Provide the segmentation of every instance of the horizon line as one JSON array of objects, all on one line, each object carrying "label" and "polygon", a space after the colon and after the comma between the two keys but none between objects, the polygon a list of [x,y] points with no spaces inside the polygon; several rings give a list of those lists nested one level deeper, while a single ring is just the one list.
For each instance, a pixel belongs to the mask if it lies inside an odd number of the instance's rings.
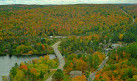
[{"label": "horizon line", "polygon": [[0,4],[1,5],[77,5],[81,4],[79,5],[86,4],[88,5],[93,4],[99,4],[97,5],[101,4],[99,5],[104,4],[111,4],[118,5],[116,4],[125,5],[136,5],[137,3],[71,3],[67,4]]}]

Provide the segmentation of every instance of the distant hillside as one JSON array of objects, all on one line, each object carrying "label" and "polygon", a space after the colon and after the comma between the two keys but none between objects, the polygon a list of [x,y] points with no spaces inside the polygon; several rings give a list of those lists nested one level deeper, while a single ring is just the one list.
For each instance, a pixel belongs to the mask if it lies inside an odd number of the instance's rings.
[{"label": "distant hillside", "polygon": [[[128,24],[132,22],[129,16],[124,13],[120,10],[118,5],[74,5],[50,6],[30,5],[10,5],[6,6],[1,6],[0,9],[0,23],[1,31],[4,31],[3,36],[21,36],[19,35],[26,36],[28,35],[33,36],[40,36],[45,34],[48,35],[79,35],[88,34],[94,31],[94,32],[98,33],[107,31],[112,32],[116,30],[121,30],[121,31],[126,29],[125,24]],[[16,31],[16,35],[15,33]]]},{"label": "distant hillside", "polygon": [[[101,5],[93,4],[89,5],[85,4],[79,4],[75,5],[56,5],[52,6],[46,5],[6,5],[0,6],[0,41],[1,47],[0,52],[5,53],[5,50],[9,49],[16,51],[17,46],[22,45],[30,46],[31,48],[35,43],[45,42],[41,44],[47,44],[46,39],[42,40],[39,38],[44,38],[48,36],[55,35],[67,36],[68,35],[87,36],[97,38],[101,41],[106,40],[112,40],[112,42],[122,41],[127,43],[137,41],[136,33],[137,29],[137,26],[136,21],[133,25],[133,20],[132,16],[136,15],[137,11],[136,9],[136,5],[111,5],[99,4]],[[129,14],[127,14],[122,10],[124,10]],[[137,19],[136,17],[135,22]]]}]

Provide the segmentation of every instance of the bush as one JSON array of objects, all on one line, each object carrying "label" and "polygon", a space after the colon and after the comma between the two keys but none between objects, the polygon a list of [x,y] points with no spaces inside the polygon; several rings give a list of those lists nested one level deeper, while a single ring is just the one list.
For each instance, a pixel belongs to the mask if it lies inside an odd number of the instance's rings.
[{"label": "bush", "polygon": [[0,54],[4,54],[1,50],[0,53]]},{"label": "bush", "polygon": [[18,54],[22,54],[27,53],[31,50],[31,46],[30,46],[21,45],[17,46],[16,50]]},{"label": "bush", "polygon": [[60,81],[63,80],[64,77],[63,72],[61,69],[57,69],[57,70],[54,74],[52,78],[56,81]]},{"label": "bush", "polygon": [[113,70],[117,69],[116,68],[116,66],[114,65],[110,65],[110,69]]},{"label": "bush", "polygon": [[136,35],[134,33],[130,32],[126,32],[123,39],[125,41],[123,42],[131,43],[129,42],[134,42],[136,39]]},{"label": "bush", "polygon": [[77,58],[77,55],[75,54],[71,54],[67,56],[69,57],[66,59],[70,60],[73,60],[73,58]]},{"label": "bush", "polygon": [[8,81],[8,77],[6,76],[0,76],[2,77],[2,81]]},{"label": "bush", "polygon": [[128,49],[128,53],[131,54],[132,59],[133,58],[137,58],[137,43],[133,43],[131,44],[127,47]]},{"label": "bush", "polygon": [[136,81],[136,79],[130,78],[128,79],[126,80],[128,81]]}]

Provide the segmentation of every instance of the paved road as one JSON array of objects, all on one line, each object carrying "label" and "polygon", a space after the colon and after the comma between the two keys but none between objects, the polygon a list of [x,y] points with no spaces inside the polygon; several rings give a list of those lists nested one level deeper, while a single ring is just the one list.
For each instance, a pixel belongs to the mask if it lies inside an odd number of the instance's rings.
[{"label": "paved road", "polygon": [[65,63],[64,59],[62,55],[58,49],[58,44],[60,44],[62,42],[60,41],[56,43],[52,46],[57,57],[59,61],[59,64],[58,69],[64,70],[63,69],[63,68],[65,64]]},{"label": "paved road", "polygon": [[52,78],[53,74],[49,77],[48,78],[46,81],[52,81]]},{"label": "paved road", "polygon": [[[63,69],[63,68],[65,64],[65,63],[64,59],[62,55],[58,49],[58,45],[62,42],[60,41],[56,43],[52,46],[57,57],[59,61],[59,64],[58,69],[64,70]],[[52,76],[54,75],[52,75],[45,81],[52,81]]]},{"label": "paved road", "polygon": [[131,24],[134,24],[135,20],[132,16],[125,11],[126,10],[121,9],[124,13],[132,17],[133,23]]},{"label": "paved road", "polygon": [[95,78],[95,74],[102,69],[103,69],[104,66],[109,59],[108,55],[99,66],[99,68],[94,72],[89,75],[88,81],[93,81]]},{"label": "paved road", "polygon": [[[102,69],[103,69],[104,66],[109,59],[108,55],[99,66],[99,68],[94,72],[89,75],[89,77],[88,81],[93,81],[95,78],[95,74]],[[130,16],[130,14],[129,14],[125,11],[122,9],[121,9],[124,13]],[[135,20],[132,16],[133,23],[132,24],[136,21]]]}]

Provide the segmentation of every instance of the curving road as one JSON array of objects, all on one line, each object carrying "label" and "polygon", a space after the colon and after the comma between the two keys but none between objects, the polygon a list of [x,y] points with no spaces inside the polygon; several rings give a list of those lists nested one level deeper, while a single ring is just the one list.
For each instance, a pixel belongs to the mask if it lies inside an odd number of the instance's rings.
[{"label": "curving road", "polygon": [[62,42],[60,41],[56,43],[52,46],[57,57],[59,61],[59,64],[58,69],[64,70],[63,69],[63,68],[65,64],[65,63],[64,59],[62,55],[58,49],[58,45]]},{"label": "curving road", "polygon": [[[65,63],[64,59],[62,55],[58,49],[58,45],[62,42],[60,41],[56,43],[52,46],[57,57],[59,61],[59,64],[58,69],[64,70],[63,69],[63,68],[65,64]],[[45,81],[52,81],[52,76],[54,75],[52,75]]]},{"label": "curving road", "polygon": [[[95,78],[95,74],[102,69],[103,69],[104,66],[109,59],[108,55],[99,66],[99,68],[94,72],[89,75],[88,81],[93,81]],[[121,9],[124,13],[130,16],[130,14],[128,14],[125,10]],[[135,20],[132,16],[133,23],[131,24],[134,24]]]},{"label": "curving road", "polygon": [[131,24],[134,24],[135,20],[133,17],[134,16],[132,16],[125,11],[126,10],[121,9],[124,13],[132,17],[132,19],[133,23]]},{"label": "curving road", "polygon": [[99,68],[94,72],[89,75],[88,81],[93,81],[95,78],[95,74],[102,69],[103,69],[104,66],[109,59],[108,55],[99,66]]}]

